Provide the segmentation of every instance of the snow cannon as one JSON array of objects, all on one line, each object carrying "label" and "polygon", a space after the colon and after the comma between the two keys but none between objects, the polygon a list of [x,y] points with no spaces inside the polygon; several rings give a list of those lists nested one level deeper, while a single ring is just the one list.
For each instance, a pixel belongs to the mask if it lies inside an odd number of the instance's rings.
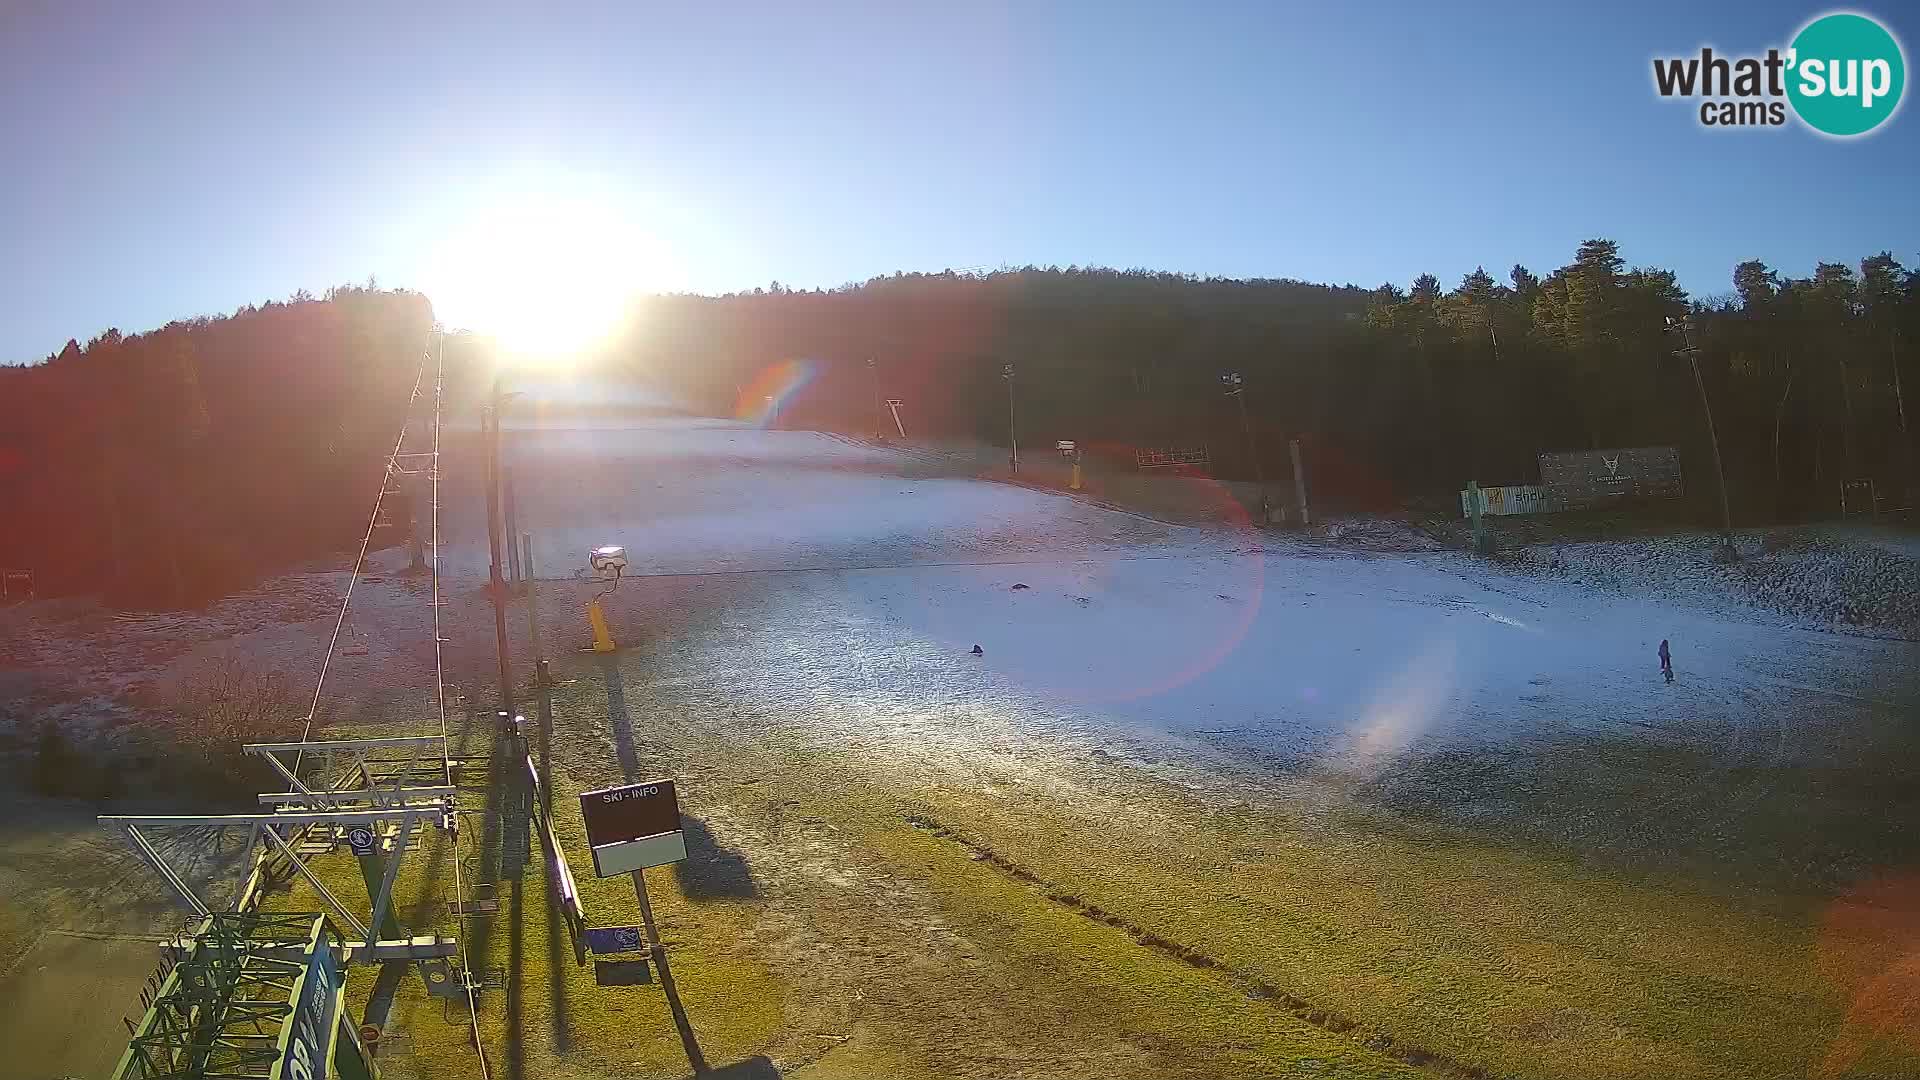
[{"label": "snow cannon", "polygon": [[623,546],[604,546],[593,549],[589,554],[589,566],[600,578],[617,580],[628,564],[626,553]]},{"label": "snow cannon", "polygon": [[592,634],[592,651],[596,653],[611,653],[618,648],[611,636],[601,599],[617,590],[622,573],[629,563],[623,546],[601,546],[589,551],[589,567],[600,579],[612,581],[612,585],[604,592],[593,597],[587,605],[587,613]]}]

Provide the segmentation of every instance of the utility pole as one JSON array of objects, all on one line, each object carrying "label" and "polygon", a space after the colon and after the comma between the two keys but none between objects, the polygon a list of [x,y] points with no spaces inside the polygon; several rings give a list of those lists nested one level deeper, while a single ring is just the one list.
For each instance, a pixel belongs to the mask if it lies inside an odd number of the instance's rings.
[{"label": "utility pole", "polygon": [[1003,377],[1006,381],[1008,393],[1010,456],[1010,472],[1018,474],[1020,463],[1016,428],[1014,383],[1015,367],[1013,363],[1008,362],[1003,365]]},{"label": "utility pole", "polygon": [[1697,360],[1698,349],[1694,341],[1691,316],[1684,316],[1678,320],[1668,317],[1666,332],[1678,331],[1684,344],[1677,352],[1688,360],[1706,420],[1717,481],[1722,521],[1721,556],[1729,561],[1738,560],[1737,550],[1733,545],[1729,502],[1717,432],[1709,400]]},{"label": "utility pole", "polygon": [[537,672],[544,661],[540,638],[537,602],[534,579],[534,565],[530,533],[522,533],[520,540],[522,559],[524,591],[527,601],[530,659],[535,663]]},{"label": "utility pole", "polygon": [[503,467],[502,472],[504,545],[507,553],[507,577],[509,585],[517,588],[523,577],[521,568],[520,549],[517,539],[520,535],[517,525],[516,500],[513,472]]},{"label": "utility pole", "polygon": [[1913,447],[1904,400],[1897,344],[1897,331],[1890,330],[1888,339],[1890,364],[1892,371],[1894,392],[1900,429],[1902,456],[1902,477],[1901,506],[1913,506],[1915,488],[1913,474]]},{"label": "utility pole", "polygon": [[1261,527],[1267,525],[1271,519],[1270,503],[1263,465],[1251,427],[1249,415],[1245,401],[1245,387],[1243,375],[1238,371],[1229,371],[1220,376],[1222,384],[1227,387],[1226,394],[1237,399],[1248,453],[1255,471],[1260,494],[1259,516]]},{"label": "utility pole", "polygon": [[1298,506],[1299,524],[1302,528],[1309,527],[1311,523],[1308,492],[1302,458],[1300,439],[1290,439],[1289,447]]},{"label": "utility pole", "polygon": [[493,604],[501,711],[510,717],[515,711],[506,618],[507,589],[503,578],[503,551],[501,512],[500,420],[506,397],[502,390],[501,381],[496,374],[489,403],[483,412],[483,436],[486,471],[488,532],[491,558],[488,593]]},{"label": "utility pole", "polygon": [[877,357],[870,356],[865,360],[870,374],[870,381],[873,397],[873,407],[877,433],[884,439],[884,424],[878,420],[883,410],[883,402],[877,368]]}]

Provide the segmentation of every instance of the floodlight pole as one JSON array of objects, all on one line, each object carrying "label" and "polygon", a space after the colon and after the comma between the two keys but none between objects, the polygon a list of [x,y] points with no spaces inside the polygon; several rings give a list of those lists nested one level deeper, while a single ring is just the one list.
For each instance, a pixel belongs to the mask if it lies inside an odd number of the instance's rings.
[{"label": "floodlight pole", "polygon": [[481,431],[484,457],[484,478],[487,507],[488,536],[490,549],[489,580],[490,594],[498,591],[502,583],[502,543],[499,524],[500,509],[500,491],[498,483],[499,457],[495,432],[502,401],[500,381],[496,376],[487,405],[483,406]]},{"label": "floodlight pole", "polygon": [[501,711],[508,715],[514,714],[515,710],[506,619],[506,588],[502,573],[503,550],[500,515],[501,509],[500,422],[506,397],[500,377],[496,374],[488,404],[483,412],[483,440],[485,444],[487,513],[491,561],[488,592],[493,605]]},{"label": "floodlight pole", "polygon": [[1709,431],[1711,451],[1715,468],[1722,522],[1722,550],[1729,554],[1738,554],[1733,545],[1729,500],[1715,422],[1707,393],[1697,360],[1698,348],[1694,340],[1691,316],[1685,316],[1678,320],[1667,318],[1667,332],[1678,330],[1684,345],[1679,351],[1688,360]]},{"label": "floodlight pole", "polygon": [[[517,539],[520,535],[517,524],[515,488],[513,472],[502,468],[501,473],[503,516],[503,544],[507,552],[506,570],[509,586],[520,586],[523,580],[522,563]],[[509,589],[509,595],[517,589]]]},{"label": "floodlight pole", "polygon": [[536,686],[540,683],[538,674],[544,661],[540,637],[533,553],[530,533],[522,533],[520,539],[528,619],[529,649],[536,668]]},{"label": "floodlight pole", "polygon": [[1020,464],[1016,425],[1014,380],[1015,368],[1013,363],[1009,362],[1003,365],[1003,377],[1006,381],[1008,393],[1010,456],[1010,473],[1018,474]]},{"label": "floodlight pole", "polygon": [[1248,453],[1254,467],[1260,495],[1260,523],[1263,527],[1271,521],[1271,510],[1264,468],[1252,430],[1248,411],[1245,401],[1245,387],[1243,375],[1238,371],[1229,371],[1220,376],[1222,384],[1227,387],[1226,393],[1237,400]]}]

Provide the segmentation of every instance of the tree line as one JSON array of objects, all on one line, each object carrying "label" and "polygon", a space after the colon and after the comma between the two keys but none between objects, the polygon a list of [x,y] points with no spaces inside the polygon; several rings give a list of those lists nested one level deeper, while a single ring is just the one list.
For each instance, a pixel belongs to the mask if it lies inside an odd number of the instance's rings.
[{"label": "tree line", "polygon": [[[901,398],[910,435],[965,436],[1007,443],[1010,388],[1023,446],[1071,438],[1125,458],[1133,448],[1207,444],[1220,474],[1250,477],[1257,452],[1269,475],[1284,475],[1287,439],[1304,442],[1316,492],[1347,503],[1384,506],[1415,496],[1447,497],[1471,478],[1484,483],[1536,483],[1540,451],[1668,444],[1681,448],[1689,496],[1703,512],[1716,501],[1705,410],[1685,351],[1691,347],[1718,430],[1736,517],[1749,522],[1797,519],[1836,511],[1844,480],[1871,478],[1890,503],[1912,482],[1911,355],[1920,339],[1920,278],[1885,251],[1852,263],[1822,263],[1795,279],[1754,260],[1733,268],[1727,294],[1690,298],[1667,269],[1627,267],[1614,241],[1593,239],[1544,277],[1516,264],[1501,279],[1478,267],[1449,290],[1431,274],[1371,289],[1278,279],[1235,280],[1133,270],[1031,267],[986,273],[897,274],[834,290],[793,291],[780,285],[717,297],[665,296],[641,301],[609,358],[639,377],[662,380],[709,412],[759,412],[760,374],[788,361],[807,360],[812,380],[781,407],[776,423],[873,432],[890,426],[880,401]],[[1250,452],[1220,376],[1242,375],[1256,449]]]},{"label": "tree line", "polygon": [[[1010,394],[1022,444],[1034,450],[1068,438],[1128,463],[1134,450],[1206,445],[1220,476],[1251,477],[1258,453],[1269,476],[1287,475],[1287,440],[1301,440],[1318,499],[1383,508],[1411,498],[1447,499],[1466,482],[1534,483],[1540,451],[1676,444],[1703,521],[1716,498],[1699,386],[1712,406],[1736,517],[1753,523],[1834,513],[1843,481],[1869,477],[1893,503],[1913,484],[1908,394],[1920,324],[1920,278],[1887,252],[1789,277],[1755,260],[1734,267],[1726,295],[1690,298],[1667,270],[1627,267],[1613,242],[1593,239],[1544,278],[1516,265],[1500,279],[1478,268],[1450,289],[1426,273],[1405,289],[1079,268],[895,275],[831,290],[762,289],[720,296],[667,295],[641,299],[601,360],[613,373],[665,387],[703,412],[753,414],[778,389],[779,425],[874,433],[890,426],[881,401],[898,397],[910,434],[1007,441]],[[126,335],[112,329],[29,366],[0,368],[0,568],[34,568],[42,594],[101,590],[123,605],[178,606],[223,595],[264,571],[357,544],[434,317],[426,296],[368,284]],[[1220,379],[1242,376],[1251,440]],[[794,387],[769,387],[766,375],[797,371]]]},{"label": "tree line", "polygon": [[140,335],[108,330],[82,345],[75,339],[37,365],[0,366],[0,502],[9,526],[0,530],[0,568],[31,568],[41,595],[96,591],[125,606],[180,607],[222,596],[268,570],[358,543],[408,400],[433,316],[425,296],[367,285],[241,308],[231,316],[192,318]]}]

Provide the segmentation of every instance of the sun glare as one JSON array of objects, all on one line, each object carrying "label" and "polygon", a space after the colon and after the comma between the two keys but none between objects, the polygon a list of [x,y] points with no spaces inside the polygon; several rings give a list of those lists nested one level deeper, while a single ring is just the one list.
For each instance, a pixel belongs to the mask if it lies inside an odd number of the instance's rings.
[{"label": "sun glare", "polygon": [[544,197],[514,200],[475,215],[450,238],[438,261],[440,269],[428,291],[440,321],[450,328],[470,330],[493,337],[503,348],[520,359],[543,363],[564,362],[606,339],[619,326],[632,296],[649,286],[648,269],[657,258],[643,233],[610,206],[579,198]]}]

